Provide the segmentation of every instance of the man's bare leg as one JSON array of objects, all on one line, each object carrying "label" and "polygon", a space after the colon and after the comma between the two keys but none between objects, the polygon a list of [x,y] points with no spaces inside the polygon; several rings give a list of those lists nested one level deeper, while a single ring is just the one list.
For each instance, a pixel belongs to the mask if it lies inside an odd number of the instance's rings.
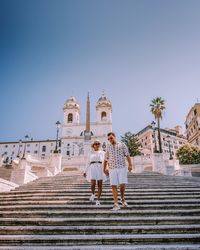
[{"label": "man's bare leg", "polygon": [[123,203],[124,199],[125,189],[126,185],[124,184],[120,184],[120,188],[121,200]]},{"label": "man's bare leg", "polygon": [[118,203],[118,195],[117,186],[115,185],[112,186],[112,191],[113,195],[114,203]]}]

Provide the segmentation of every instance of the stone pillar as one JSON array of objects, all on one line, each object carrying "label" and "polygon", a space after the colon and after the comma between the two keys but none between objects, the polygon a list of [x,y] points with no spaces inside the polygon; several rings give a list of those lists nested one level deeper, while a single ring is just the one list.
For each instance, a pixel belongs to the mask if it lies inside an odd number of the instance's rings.
[{"label": "stone pillar", "polygon": [[31,172],[31,167],[26,160],[27,159],[23,159],[19,161],[19,164],[15,166],[11,174],[11,182],[17,183],[18,185],[22,185],[38,178],[36,175]]},{"label": "stone pillar", "polygon": [[55,175],[61,172],[62,170],[61,166],[62,160],[62,155],[59,153],[53,153],[51,156],[50,163],[48,167],[48,170],[54,175]]},{"label": "stone pillar", "polygon": [[163,156],[163,154],[161,153],[154,153],[153,156],[153,168],[152,168],[154,172],[163,173],[165,172],[165,162]]},{"label": "stone pillar", "polygon": [[0,167],[4,166],[3,165],[4,158],[2,157],[0,157]]},{"label": "stone pillar", "polygon": [[131,158],[133,159],[132,160],[134,168],[133,172],[134,171],[136,173],[142,173],[144,170],[144,165],[143,161],[142,156],[135,156]]},{"label": "stone pillar", "polygon": [[164,169],[163,174],[168,175],[169,175],[173,176],[175,172],[175,165],[174,160],[167,160],[165,161],[165,165]]}]

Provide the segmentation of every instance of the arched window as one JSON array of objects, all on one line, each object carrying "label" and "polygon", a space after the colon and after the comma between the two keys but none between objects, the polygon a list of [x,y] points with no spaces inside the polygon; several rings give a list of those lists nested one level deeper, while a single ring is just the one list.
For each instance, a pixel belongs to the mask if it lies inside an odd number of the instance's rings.
[{"label": "arched window", "polygon": [[73,115],[74,114],[70,113],[68,115],[68,123],[72,123],[73,121]]},{"label": "arched window", "polygon": [[104,110],[101,114],[101,120],[104,121],[106,120],[107,115],[105,111]]}]

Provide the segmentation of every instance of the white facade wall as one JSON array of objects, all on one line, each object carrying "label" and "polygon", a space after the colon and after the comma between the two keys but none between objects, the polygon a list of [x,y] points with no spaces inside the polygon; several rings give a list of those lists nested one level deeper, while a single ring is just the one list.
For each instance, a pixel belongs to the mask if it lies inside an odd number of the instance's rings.
[{"label": "white facade wall", "polygon": [[[27,141],[26,144],[26,153],[29,153],[41,156],[48,156],[52,153],[55,148],[56,144],[56,141],[54,140],[46,140],[42,141]],[[24,142],[19,145],[19,142],[2,142],[4,143],[0,143],[0,154],[3,158],[4,156],[4,161],[7,157],[9,158],[9,162],[17,157],[18,153],[19,152],[20,157],[22,157],[24,152],[25,144],[25,142]],[[20,146],[20,150],[19,150],[19,146]]]}]

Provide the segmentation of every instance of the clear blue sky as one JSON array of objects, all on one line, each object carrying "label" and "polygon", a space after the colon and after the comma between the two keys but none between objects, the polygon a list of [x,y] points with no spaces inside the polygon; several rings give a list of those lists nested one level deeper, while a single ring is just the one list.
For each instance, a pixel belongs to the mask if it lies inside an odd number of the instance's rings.
[{"label": "clear blue sky", "polygon": [[185,116],[200,94],[200,1],[190,0],[100,0],[0,0],[0,141],[7,141],[18,140],[28,133],[35,139],[45,139],[55,137],[55,122],[63,119],[62,107],[67,98],[72,95],[76,96],[81,106],[81,121],[85,120],[85,103],[88,90],[91,96],[91,117],[93,121],[96,119],[95,104],[103,89],[113,104],[113,129],[119,136],[128,131],[137,132],[151,122],[153,118],[149,111],[149,104],[152,98],[159,96],[163,97],[166,101],[167,108],[162,123],[162,127],[173,127],[178,124],[184,125]]}]

